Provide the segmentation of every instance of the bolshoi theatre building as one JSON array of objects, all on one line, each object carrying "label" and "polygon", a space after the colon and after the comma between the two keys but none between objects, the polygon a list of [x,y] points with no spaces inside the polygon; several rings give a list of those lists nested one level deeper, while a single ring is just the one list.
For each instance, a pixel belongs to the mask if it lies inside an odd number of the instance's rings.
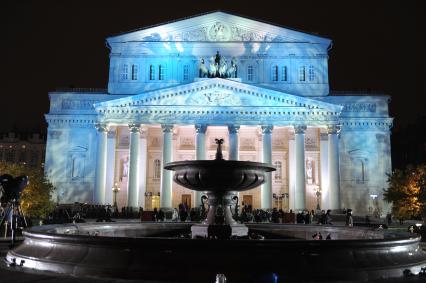
[{"label": "bolshoi theatre building", "polygon": [[392,121],[388,112],[389,96],[352,92],[330,92],[328,73],[328,53],[332,46],[330,39],[223,12],[213,12],[108,37],[105,42],[110,51],[108,90],[71,90],[50,92],[50,111],[45,117],[48,123],[45,169],[48,177],[57,189],[55,198],[59,203],[80,202],[110,204],[114,202],[113,188],[121,190],[116,194],[118,206],[142,207],[146,210],[162,207],[169,208],[185,203],[191,207],[201,205],[200,195],[172,182],[172,173],[163,169],[163,165],[171,161],[215,158],[215,138],[225,139],[223,147],[225,159],[267,162],[275,166],[277,170],[269,175],[265,184],[261,187],[240,193],[239,200],[256,208],[309,209],[331,209],[352,208],[355,214],[371,213],[375,211],[387,212],[389,207],[382,199],[383,189],[387,187],[387,174],[391,173],[390,132]]}]

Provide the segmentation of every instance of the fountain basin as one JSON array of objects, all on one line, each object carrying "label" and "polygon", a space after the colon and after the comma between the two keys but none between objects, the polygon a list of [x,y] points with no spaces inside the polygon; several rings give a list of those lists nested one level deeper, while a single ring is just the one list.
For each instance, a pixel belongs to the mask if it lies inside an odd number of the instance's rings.
[{"label": "fountain basin", "polygon": [[[253,240],[247,239],[227,240],[188,239],[175,236],[185,231],[189,233],[192,223],[84,223],[76,224],[36,226],[24,232],[24,242],[6,255],[6,262],[19,264],[23,261],[22,268],[57,272],[78,276],[91,276],[109,278],[152,280],[156,282],[213,282],[216,273],[224,273],[231,282],[250,282],[251,278],[260,273],[274,272],[281,278],[292,280],[325,280],[329,282],[342,280],[363,281],[402,276],[405,269],[409,269],[413,273],[418,273],[422,267],[426,267],[426,257],[419,245],[420,237],[405,233],[400,234],[361,228],[307,225],[263,224],[246,224],[251,233],[269,233],[270,237],[263,240]],[[313,241],[311,235],[315,232],[321,232],[324,236],[330,233],[335,240]]]}]

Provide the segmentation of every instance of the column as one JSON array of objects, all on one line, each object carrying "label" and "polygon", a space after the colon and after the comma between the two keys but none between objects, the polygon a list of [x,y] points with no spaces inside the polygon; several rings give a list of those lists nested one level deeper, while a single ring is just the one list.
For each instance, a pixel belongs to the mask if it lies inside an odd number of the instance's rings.
[{"label": "column", "polygon": [[139,183],[138,196],[139,194],[138,206],[141,207],[145,208],[145,202],[146,197],[145,195],[146,191],[146,187],[147,165],[147,129],[145,128],[141,128],[140,132],[139,149],[139,168],[138,172],[139,178]]},{"label": "column", "polygon": [[295,168],[296,172],[295,185],[295,209],[299,210],[301,209],[305,209],[306,205],[305,204],[305,148],[305,137],[306,125],[298,125],[294,126],[295,136]]},{"label": "column", "polygon": [[320,171],[321,177],[321,209],[327,209],[330,207],[329,200],[328,168],[328,134],[326,133],[321,133],[320,136],[320,167],[321,173]]},{"label": "column", "polygon": [[[263,151],[262,162],[272,165],[272,134],[273,126],[262,126],[262,139]],[[265,183],[261,187],[261,209],[272,209],[272,174],[273,173],[269,172],[265,174]]]},{"label": "column", "polygon": [[96,124],[95,126],[98,132],[97,141],[97,158],[95,180],[94,203],[99,204],[105,204],[105,192],[106,178],[107,156],[107,135],[108,129],[107,125],[103,124]]},{"label": "column", "polygon": [[106,174],[105,197],[105,203],[108,204],[113,204],[112,188],[114,186],[115,180],[115,158],[116,150],[115,152],[116,142],[116,129],[108,131],[107,138],[107,157]]},{"label": "column", "polygon": [[229,135],[229,160],[239,160],[239,139],[238,135],[240,127],[240,126],[233,125],[229,125],[228,127]]},{"label": "column", "polygon": [[173,125],[162,125],[163,133],[163,143],[161,177],[161,182],[160,205],[161,208],[172,208],[172,180],[173,172],[168,170],[164,170],[164,165],[172,161],[173,157]]},{"label": "column", "polygon": [[327,127],[328,133],[328,159],[329,193],[329,205],[330,205],[329,209],[340,209],[340,185],[339,150],[339,143],[338,134],[341,128],[337,125],[330,125]]},{"label": "column", "polygon": [[130,155],[129,168],[128,189],[127,202],[127,206],[135,208],[139,207],[138,206],[138,200],[139,198],[138,193],[138,189],[139,183],[138,185],[139,165],[139,150],[140,128],[139,124],[129,124],[130,134]]},{"label": "column", "polygon": [[[196,135],[196,159],[199,160],[204,160],[206,159],[205,154],[206,156],[205,143],[205,134],[207,129],[207,125],[195,125]],[[200,207],[201,203],[201,199],[202,193],[203,192],[195,191],[195,207]]]}]

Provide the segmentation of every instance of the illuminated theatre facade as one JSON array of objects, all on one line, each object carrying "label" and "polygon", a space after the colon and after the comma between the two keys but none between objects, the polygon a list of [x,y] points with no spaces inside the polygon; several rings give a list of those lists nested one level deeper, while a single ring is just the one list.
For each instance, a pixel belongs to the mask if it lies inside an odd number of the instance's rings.
[{"label": "illuminated theatre facade", "polygon": [[215,12],[106,38],[110,56],[108,91],[60,91],[50,93],[50,110],[46,117],[48,124],[48,134],[45,169],[48,177],[57,189],[55,198],[61,203],[82,202],[113,204],[112,187],[116,184],[121,189],[117,196],[118,206],[142,207],[147,210],[156,207],[177,207],[179,203],[186,203],[192,207],[200,205],[200,195],[174,184],[171,172],[163,170],[163,165],[171,161],[215,158],[215,138],[224,138],[224,158],[266,162],[275,165],[277,169],[262,187],[240,193],[239,200],[256,208],[315,209],[318,203],[324,209],[352,208],[356,214],[388,209],[382,201],[382,193],[387,184],[386,174],[391,173],[390,144],[390,129],[392,121],[388,114],[389,96],[379,95],[375,96],[349,93],[330,94],[328,79],[328,52],[331,46],[329,39],[221,12]]}]

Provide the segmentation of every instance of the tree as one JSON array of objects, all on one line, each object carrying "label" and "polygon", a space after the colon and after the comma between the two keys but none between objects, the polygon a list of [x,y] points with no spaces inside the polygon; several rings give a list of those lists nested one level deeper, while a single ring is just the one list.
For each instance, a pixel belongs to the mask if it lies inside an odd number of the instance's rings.
[{"label": "tree", "polygon": [[403,218],[408,218],[422,216],[426,216],[426,164],[415,166],[409,166],[404,170],[395,170],[388,178],[389,186],[384,192],[384,197],[385,201],[391,202],[393,206],[393,213],[396,217]]},{"label": "tree", "polygon": [[44,218],[54,207],[54,202],[50,199],[54,189],[53,185],[46,178],[42,169],[41,168],[29,167],[24,165],[2,162],[0,162],[0,175],[7,174],[11,175],[14,177],[22,175],[25,175],[29,177],[29,184],[21,194],[20,204],[24,213],[27,217],[40,218]]}]

